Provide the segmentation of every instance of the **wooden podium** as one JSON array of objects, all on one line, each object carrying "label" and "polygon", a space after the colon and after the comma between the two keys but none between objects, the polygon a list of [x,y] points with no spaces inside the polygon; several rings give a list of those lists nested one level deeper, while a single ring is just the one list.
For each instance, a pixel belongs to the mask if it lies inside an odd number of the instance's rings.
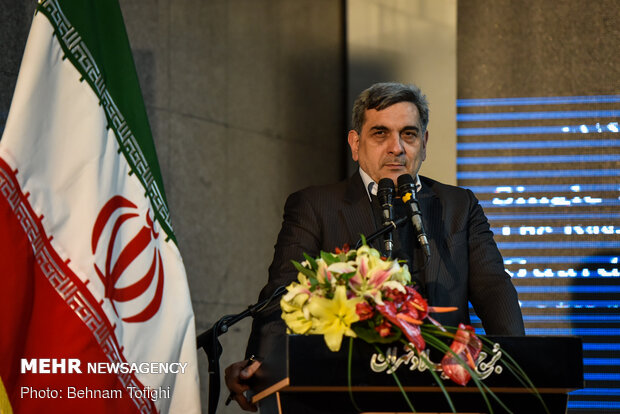
[{"label": "wooden podium", "polygon": [[[263,362],[252,385],[253,401],[258,403],[261,414],[297,414],[314,413],[327,414],[358,413],[351,401],[347,379],[347,369],[349,338],[344,338],[341,350],[336,353],[329,351],[322,336],[306,336],[290,335],[276,342],[276,348]],[[503,364],[505,352],[513,357],[534,384],[551,414],[566,412],[568,392],[583,387],[583,364],[581,339],[577,337],[528,336],[524,337],[486,337],[500,346],[495,352],[490,352],[478,366],[478,370],[490,374],[482,381],[515,413],[546,413],[539,398],[518,381]],[[362,413],[407,413],[411,412],[391,374],[387,373],[388,364],[377,353],[373,346],[355,339],[352,364],[352,395]],[[404,350],[401,344],[380,345],[380,349],[394,361],[401,361],[396,373],[416,411],[420,413],[437,413],[452,412],[440,388],[428,370],[420,370],[415,358]],[[444,383],[457,412],[462,413],[485,413],[489,411],[481,393],[472,381],[464,387],[445,379]],[[491,396],[487,394],[495,413],[506,412]],[[430,361],[437,363],[441,361],[442,353],[430,352]]]}]

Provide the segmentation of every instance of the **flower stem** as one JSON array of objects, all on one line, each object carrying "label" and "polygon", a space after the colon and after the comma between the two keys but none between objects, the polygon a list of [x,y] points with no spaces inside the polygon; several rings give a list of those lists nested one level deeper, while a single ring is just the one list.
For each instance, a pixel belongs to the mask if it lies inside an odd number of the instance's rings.
[{"label": "flower stem", "polygon": [[348,390],[350,399],[353,406],[357,412],[363,412],[358,406],[354,398],[352,390],[352,365],[353,343],[353,339],[351,336],[349,339],[348,366],[347,378],[348,384]]}]

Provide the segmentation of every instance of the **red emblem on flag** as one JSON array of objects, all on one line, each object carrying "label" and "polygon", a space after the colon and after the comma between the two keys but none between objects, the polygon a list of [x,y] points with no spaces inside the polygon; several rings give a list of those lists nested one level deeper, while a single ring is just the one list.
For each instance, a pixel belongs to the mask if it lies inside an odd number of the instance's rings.
[{"label": "red emblem on flag", "polygon": [[[122,320],[126,322],[144,322],[153,317],[160,307],[163,294],[164,275],[161,255],[157,246],[152,242],[160,236],[155,230],[148,211],[145,218],[146,224],[141,227],[140,216],[134,203],[121,196],[114,196],[101,208],[94,225],[92,235],[92,251],[94,255],[101,240],[107,239],[107,249],[105,253],[105,265],[100,267],[95,261],[95,269],[105,288],[105,297],[109,298],[117,315],[123,314]],[[142,298],[154,283],[156,284],[150,300]],[[150,266],[146,272],[142,273],[150,262]],[[139,262],[144,262],[146,266],[141,266]]]}]

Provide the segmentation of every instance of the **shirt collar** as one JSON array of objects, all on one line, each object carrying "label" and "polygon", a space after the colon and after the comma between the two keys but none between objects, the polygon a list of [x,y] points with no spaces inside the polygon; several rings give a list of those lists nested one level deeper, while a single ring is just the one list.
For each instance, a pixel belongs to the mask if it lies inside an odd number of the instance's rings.
[{"label": "shirt collar", "polygon": [[[371,195],[377,195],[378,185],[360,166],[359,171],[360,175],[364,184],[364,186],[368,195],[369,199],[371,199]],[[418,175],[416,175],[415,184],[417,193],[421,190],[421,183]]]}]

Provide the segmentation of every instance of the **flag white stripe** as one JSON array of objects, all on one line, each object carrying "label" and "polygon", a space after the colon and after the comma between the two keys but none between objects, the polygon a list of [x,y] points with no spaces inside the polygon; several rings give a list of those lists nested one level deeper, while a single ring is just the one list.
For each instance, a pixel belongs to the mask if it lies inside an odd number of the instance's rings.
[{"label": "flag white stripe", "polygon": [[[144,384],[154,388],[171,386],[172,398],[158,400],[155,405],[163,412],[199,412],[199,397],[193,312],[181,257],[175,243],[166,240],[166,235],[156,220],[152,229],[158,236],[149,242],[148,249],[160,253],[163,261],[164,289],[159,310],[151,319],[141,323],[126,323],[120,318],[132,315],[141,310],[154,294],[155,282],[137,299],[114,304],[106,295],[106,288],[95,272],[95,264],[105,267],[107,247],[97,248],[94,256],[91,247],[91,233],[98,213],[112,196],[122,195],[137,205],[135,212],[141,220],[129,220],[117,237],[112,260],[118,259],[120,251],[144,225],[147,216],[153,219],[153,208],[141,182],[121,152],[113,130],[107,128],[106,111],[111,105],[99,105],[99,98],[68,59],[63,59],[63,51],[46,16],[39,12],[34,18],[19,76],[15,94],[0,147],[0,156],[16,169],[19,182],[37,216],[41,216],[45,233],[53,237],[50,244],[60,257],[86,286],[103,309],[104,315],[115,328],[113,333],[121,348],[114,352],[123,353],[127,361],[144,362],[180,361],[188,363],[189,372],[183,375],[137,374],[138,379]],[[117,282],[119,289],[131,284],[144,273],[144,264],[149,258],[139,257]],[[64,36],[72,45],[79,44],[76,36],[67,31]],[[106,225],[105,237],[110,238],[111,225]],[[130,275],[137,269],[143,269],[136,275]],[[158,188],[152,184],[150,191]],[[130,143],[137,146],[135,139]]]}]

